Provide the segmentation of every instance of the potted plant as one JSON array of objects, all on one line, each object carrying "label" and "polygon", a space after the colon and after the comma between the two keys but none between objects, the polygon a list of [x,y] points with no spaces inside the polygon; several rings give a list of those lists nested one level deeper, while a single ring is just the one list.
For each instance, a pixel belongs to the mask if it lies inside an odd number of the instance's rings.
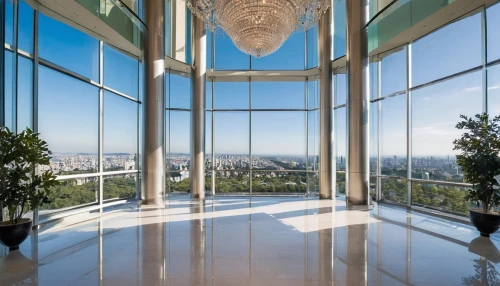
[{"label": "potted plant", "polygon": [[482,236],[489,237],[490,234],[496,232],[500,227],[500,213],[493,211],[493,207],[498,205],[500,201],[500,194],[499,183],[496,178],[500,173],[500,159],[499,155],[500,149],[500,116],[490,119],[487,113],[478,114],[474,117],[460,116],[463,120],[457,123],[456,128],[465,131],[459,139],[454,140],[454,150],[459,150],[460,154],[457,157],[457,163],[461,168],[463,172],[465,181],[472,184],[472,188],[467,191],[466,200],[474,202],[477,208],[469,208],[469,212],[471,223],[475,226]]},{"label": "potted plant", "polygon": [[32,211],[48,202],[51,188],[59,184],[56,180],[56,176],[50,171],[40,172],[38,167],[50,164],[51,153],[48,149],[47,143],[39,138],[39,134],[28,129],[18,134],[13,133],[8,128],[2,127],[0,129],[0,210],[6,208],[8,215],[8,219],[0,223],[0,243],[6,246],[11,250],[18,249],[20,244],[27,238],[32,227],[32,220],[28,218],[22,218],[28,211]]}]

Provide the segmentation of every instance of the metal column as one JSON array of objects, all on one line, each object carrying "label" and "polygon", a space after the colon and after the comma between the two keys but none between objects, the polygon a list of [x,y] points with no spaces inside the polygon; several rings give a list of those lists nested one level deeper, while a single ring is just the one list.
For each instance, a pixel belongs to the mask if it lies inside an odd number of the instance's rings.
[{"label": "metal column", "polygon": [[352,0],[347,2],[347,51],[346,55],[348,74],[348,138],[347,191],[347,201],[348,205],[369,205],[369,113],[369,76],[367,48],[367,36],[364,28],[365,20],[365,9],[363,0]]},{"label": "metal column", "polygon": [[191,161],[190,165],[191,187],[191,199],[205,200],[205,90],[206,68],[206,33],[204,21],[197,17],[193,17],[194,56],[193,65],[193,70],[191,74],[192,80],[191,120]]},{"label": "metal column", "polygon": [[165,1],[144,1],[147,30],[147,36],[145,40],[145,69],[146,91],[144,102],[144,141],[142,178],[144,182],[143,195],[143,203],[150,205],[163,205],[165,193],[165,174],[164,127],[165,115],[164,110],[165,106],[164,101],[164,73],[165,69],[164,58],[165,54],[164,45],[164,9]]},{"label": "metal column", "polygon": [[319,77],[320,87],[320,160],[319,177],[320,199],[331,199],[333,187],[333,137],[333,107],[332,84],[331,47],[332,43],[331,28],[331,9],[328,9],[321,18],[318,25],[320,73]]}]

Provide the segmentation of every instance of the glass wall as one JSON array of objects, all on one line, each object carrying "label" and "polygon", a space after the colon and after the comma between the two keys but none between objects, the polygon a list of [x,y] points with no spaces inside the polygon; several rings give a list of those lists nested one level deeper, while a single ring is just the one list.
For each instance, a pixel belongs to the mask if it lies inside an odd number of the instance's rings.
[{"label": "glass wall", "polygon": [[207,33],[207,47],[207,67],[212,69],[211,62],[213,58],[216,66],[212,67],[216,70],[303,70],[313,68],[318,66],[318,39],[317,26],[306,31],[292,33],[282,46],[276,52],[261,58],[256,58],[242,52],[236,47],[229,36],[221,29],[217,28],[215,33]]},{"label": "glass wall", "polygon": [[346,25],[347,21],[346,12],[346,0],[332,0],[333,31],[333,42],[332,46],[333,52],[333,59],[337,59],[346,55]]},{"label": "glass wall", "polygon": [[190,189],[190,137],[191,115],[190,111],[191,101],[191,88],[190,75],[171,70],[165,72],[165,105],[165,119],[166,137],[165,141],[166,159],[166,190],[168,194],[172,195],[189,193]]},{"label": "glass wall", "polygon": [[164,20],[165,24],[165,55],[173,59],[189,64],[192,62],[192,51],[191,47],[192,35],[191,11],[187,8],[187,1],[179,0],[165,0],[165,16]]},{"label": "glass wall", "polygon": [[335,194],[346,194],[346,178],[347,156],[347,87],[347,76],[345,67],[334,69],[333,83],[334,121],[334,144],[335,176],[336,180],[335,185]]},{"label": "glass wall", "polygon": [[319,151],[320,145],[319,141],[320,136],[319,129],[319,116],[320,112],[319,107],[319,76],[314,76],[309,78],[308,78],[306,91],[307,95],[307,159],[306,163],[307,171],[307,190],[310,196],[314,196],[319,195]]},{"label": "glass wall", "polygon": [[[461,215],[467,215],[466,188],[471,186],[464,181],[462,172],[456,162],[457,151],[453,150],[453,140],[459,138],[462,133],[454,127],[462,115],[473,116],[487,110],[492,117],[500,114],[499,92],[500,78],[498,59],[491,44],[496,41],[496,20],[500,15],[499,3],[461,18],[409,44],[376,56],[370,65],[371,78],[370,135],[370,149],[371,189],[378,199],[399,204],[420,206]],[[485,42],[483,35],[487,37]]]},{"label": "glass wall", "polygon": [[[8,0],[6,4],[6,35],[4,77],[5,106],[0,115],[5,126],[17,132],[30,128],[40,133],[43,140],[47,141],[52,152],[52,159],[46,169],[54,172],[62,184],[54,189],[53,201],[39,210],[40,220],[50,217],[54,213],[71,208],[99,204],[106,200],[135,198],[138,190],[139,140],[139,129],[140,92],[139,61],[92,37],[35,10],[26,2]],[[16,26],[14,19],[18,19]]]},{"label": "glass wall", "polygon": [[317,79],[312,78],[310,82],[305,79],[266,81],[262,78],[238,77],[236,81],[221,81],[215,77],[212,88],[206,90],[213,92],[206,97],[213,100],[213,108],[207,102],[207,116],[212,116],[212,120],[207,120],[207,131],[212,133],[206,137],[212,139],[212,159],[207,156],[208,176],[215,179],[212,191],[215,195],[232,194],[306,194],[308,187],[308,173],[312,181],[317,171],[317,147],[318,137],[315,133],[318,129],[316,122],[318,113],[317,98]]}]

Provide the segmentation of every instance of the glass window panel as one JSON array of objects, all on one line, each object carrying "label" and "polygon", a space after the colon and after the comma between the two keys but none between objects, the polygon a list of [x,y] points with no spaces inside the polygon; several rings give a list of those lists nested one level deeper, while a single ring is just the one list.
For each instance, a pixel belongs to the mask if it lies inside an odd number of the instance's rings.
[{"label": "glass window panel", "polygon": [[319,108],[319,80],[316,78],[310,78],[308,82],[308,89],[307,93],[308,101],[308,110],[311,110]]},{"label": "glass window panel", "polygon": [[14,9],[13,0],[6,0],[5,3],[5,43],[12,45],[14,44]]},{"label": "glass window panel", "polygon": [[495,60],[500,59],[500,49],[498,48],[500,45],[500,32],[498,28],[500,25],[500,4],[497,4],[490,7],[486,10],[487,28],[487,58],[488,62]]},{"label": "glass window panel", "polygon": [[319,171],[319,110],[308,111],[308,170]]},{"label": "glass window panel", "polygon": [[186,111],[170,111],[169,126],[169,139],[168,143],[170,156],[167,165],[168,169],[177,171],[182,170],[189,170],[190,154],[190,112]]},{"label": "glass window panel", "polygon": [[305,70],[305,32],[299,32],[297,33],[293,33],[278,50],[271,54],[260,58],[252,57],[252,70]]},{"label": "glass window panel", "polygon": [[[141,138],[145,138],[143,136],[144,129],[143,127],[144,125],[143,106],[140,104],[138,104],[138,134],[139,138],[138,143],[138,154],[136,158],[138,162],[139,171],[140,170],[142,170],[142,166],[141,164],[142,160],[142,156],[144,140]],[[139,176],[138,180],[140,181],[141,177]]]},{"label": "glass window panel", "polygon": [[381,101],[381,112],[380,116],[381,124],[380,136],[381,156],[381,165],[382,169],[381,174],[386,175],[403,177],[407,176],[406,158],[407,150],[407,145],[406,141],[407,135],[407,119],[406,94],[394,96]]},{"label": "glass window panel", "polygon": [[[76,2],[77,2],[81,5],[87,10],[97,17],[99,17],[100,8],[100,4],[101,0],[76,0]],[[105,8],[106,3],[103,3],[103,8]]]},{"label": "glass window panel", "polygon": [[375,201],[377,200],[376,196],[377,188],[377,177],[375,173],[371,173],[370,176],[369,180],[370,188],[370,195],[373,201]]},{"label": "glass window panel", "polygon": [[336,170],[336,194],[345,194],[346,169],[347,155],[347,115],[346,109],[345,107],[334,110],[335,121],[335,136],[334,140],[335,144]]},{"label": "glass window panel", "polygon": [[254,169],[277,170],[305,170],[306,150],[306,126],[305,122],[306,118],[306,112],[294,111],[282,111],[274,112],[264,111],[262,112],[252,112],[252,146],[252,164]]},{"label": "glass window panel", "polygon": [[495,65],[487,69],[487,78],[488,86],[487,90],[488,96],[488,113],[492,116],[500,116],[500,65]]},{"label": "glass window panel", "polygon": [[391,54],[384,56],[381,62],[381,96],[386,96],[396,92],[406,90],[407,80],[406,76],[407,72],[406,47],[402,47],[404,48],[393,50]]},{"label": "glass window panel", "polygon": [[415,86],[480,65],[482,56],[481,47],[481,12],[474,15],[450,24],[430,34],[419,40],[412,45],[412,84]]},{"label": "glass window panel", "polygon": [[307,172],[308,185],[308,189],[309,193],[311,193],[317,195],[319,194],[319,176],[318,172],[309,172],[308,174]]},{"label": "glass window panel", "polygon": [[16,122],[15,117],[15,96],[13,87],[14,85],[14,79],[13,75],[15,74],[14,63],[14,57],[12,52],[5,50],[5,68],[4,72],[5,72],[4,76],[5,84],[4,90],[5,94],[5,114],[4,112],[5,120],[5,126],[14,131]]},{"label": "glass window panel", "polygon": [[[139,83],[138,81],[139,87],[139,100],[143,100],[145,97],[144,98],[145,90],[145,66],[144,62],[139,62]],[[165,92],[167,92],[166,89]]]},{"label": "glass window panel", "polygon": [[137,99],[138,97],[138,87],[139,79],[138,60],[126,55],[115,49],[105,44],[104,49],[104,84],[108,87]]},{"label": "glass window panel", "polygon": [[182,171],[169,172],[167,173],[167,177],[168,191],[170,194],[183,193],[189,193],[190,191],[190,184],[189,171],[187,170],[180,170]]},{"label": "glass window panel", "polygon": [[167,69],[164,75],[165,89],[164,94],[165,92],[165,108],[168,109],[170,108],[170,73]]},{"label": "glass window panel", "polygon": [[214,99],[214,109],[249,109],[249,99],[250,87],[249,82],[215,82],[213,93]]},{"label": "glass window panel", "polygon": [[213,81],[209,80],[206,81],[205,94],[205,109],[207,110],[211,110],[213,107]]},{"label": "glass window panel", "polygon": [[219,194],[239,194],[248,195],[250,191],[249,172],[230,170],[225,171],[217,171],[216,173],[215,188],[215,192]]},{"label": "glass window panel", "polygon": [[170,167],[170,122],[170,110],[166,110],[165,113],[165,153],[166,159],[165,157],[166,163],[166,169],[168,170]]},{"label": "glass window panel", "polygon": [[207,170],[213,169],[212,168],[212,116],[212,112],[206,110],[205,115],[205,151],[206,161],[205,159],[206,164],[205,166]]},{"label": "glass window panel", "polygon": [[347,96],[347,75],[344,73],[339,73],[334,75],[335,80],[334,85],[335,94],[334,105],[335,106],[346,104]]},{"label": "glass window panel", "polygon": [[412,183],[412,204],[455,214],[462,215],[468,215],[469,204],[465,198],[468,187],[452,186],[434,184],[424,183]]},{"label": "glass window panel", "polygon": [[380,96],[379,91],[379,73],[378,68],[380,64],[379,60],[374,62],[369,63],[370,75],[370,99],[375,99],[379,97]]},{"label": "glass window panel", "polygon": [[382,199],[386,201],[397,203],[405,204],[407,201],[407,197],[408,189],[407,180],[405,179],[386,178],[382,177],[381,180],[381,185]]},{"label": "glass window panel", "polygon": [[333,51],[334,59],[344,56],[346,53],[346,22],[347,24],[346,15],[346,0],[333,1],[333,9],[332,7],[333,15],[333,20],[334,24],[333,31],[334,35],[333,36]]},{"label": "glass window panel", "polygon": [[121,2],[127,6],[135,15],[140,17],[142,8],[142,0],[122,0]]},{"label": "glass window panel", "polygon": [[137,127],[138,113],[137,103],[128,99],[107,91],[104,92],[104,119],[103,152],[103,167],[105,171],[132,170],[136,169],[138,136]]},{"label": "glass window panel", "polygon": [[33,64],[32,60],[19,56],[18,59],[18,90],[17,113],[17,127],[18,131],[22,131],[28,127],[32,129],[33,121]]},{"label": "glass window panel", "polygon": [[369,148],[370,156],[370,173],[375,173],[375,175],[377,171],[378,157],[378,114],[379,102],[370,103],[370,144]]},{"label": "glass window panel", "polygon": [[19,12],[18,35],[18,45],[20,49],[25,51],[29,53],[33,53],[34,39],[33,33],[34,25],[34,12],[32,8],[24,1],[19,1]]},{"label": "glass window panel", "polygon": [[66,180],[62,180],[60,185],[52,188],[53,195],[52,196],[53,199],[51,203],[46,204],[39,209],[39,215],[42,216],[47,215],[55,211],[71,207],[88,204],[95,203],[97,202],[98,186],[98,177],[88,177],[86,178],[82,178]]},{"label": "glass window panel", "polygon": [[98,167],[97,155],[98,149],[98,88],[43,66],[39,66],[38,125],[41,138],[48,142],[49,148],[53,153],[51,164],[51,169],[57,174],[69,174],[95,172]]},{"label": "glass window panel", "polygon": [[453,141],[459,138],[463,132],[455,128],[457,122],[461,121],[460,114],[471,116],[482,112],[482,71],[473,73],[419,89],[412,92],[412,178],[462,182],[463,178],[456,163],[455,156],[458,152],[453,150]]},{"label": "glass window panel", "polygon": [[103,200],[118,199],[127,199],[136,197],[137,189],[137,182],[136,184],[137,177],[137,173],[131,173],[129,174],[115,175],[103,177]]},{"label": "glass window panel", "polygon": [[305,109],[305,82],[269,82],[251,82],[252,109]]},{"label": "glass window panel", "polygon": [[318,27],[316,26],[306,31],[307,33],[307,69],[318,67],[319,63],[318,54]]},{"label": "glass window panel", "polygon": [[249,112],[216,112],[214,120],[214,135],[215,161],[215,168],[218,170],[230,169],[245,170],[249,170]]},{"label": "glass window panel", "polygon": [[303,172],[282,172],[270,171],[268,172],[254,171],[252,175],[252,194],[272,193],[276,194],[299,193],[306,193],[307,189],[307,173]]},{"label": "glass window panel", "polygon": [[205,174],[205,188],[206,196],[212,196],[212,170],[208,169],[206,169]]},{"label": "glass window panel", "polygon": [[165,0],[165,52],[166,56],[172,57],[172,49],[171,45],[172,35],[172,0]]},{"label": "glass window panel", "polygon": [[169,89],[169,98],[168,103],[170,108],[177,108],[190,109],[191,101],[191,81],[189,75],[183,74],[170,73],[169,77],[170,79],[168,87]]},{"label": "glass window panel", "polygon": [[250,70],[250,56],[240,51],[234,44],[227,34],[221,29],[217,29],[216,33],[215,46],[215,69],[220,70]]},{"label": "glass window panel", "polygon": [[189,64],[188,59],[190,55],[190,48],[189,44],[187,40],[190,40],[191,35],[190,24],[190,10],[187,8],[186,1],[178,0],[171,0],[172,4],[170,8],[171,19],[168,22],[170,23],[171,39],[170,46],[171,44],[171,57],[179,61],[184,62]]},{"label": "glass window panel", "polygon": [[213,55],[214,57],[213,50],[213,46],[214,48],[213,41],[214,34],[207,26],[206,31],[206,49],[207,57],[206,59],[207,69],[213,69]]},{"label": "glass window panel", "polygon": [[98,40],[90,36],[56,20],[44,15],[40,12],[39,19],[39,55],[44,59],[70,70],[80,74],[96,82],[99,82],[99,44]]},{"label": "glass window panel", "polygon": [[186,8],[185,10],[186,16],[186,28],[185,37],[186,45],[185,43],[186,48],[186,52],[185,59],[186,57],[185,63],[190,64],[192,63],[192,50],[191,52],[192,46],[192,29],[191,24],[192,26],[192,19],[191,21],[192,14],[190,10]]}]

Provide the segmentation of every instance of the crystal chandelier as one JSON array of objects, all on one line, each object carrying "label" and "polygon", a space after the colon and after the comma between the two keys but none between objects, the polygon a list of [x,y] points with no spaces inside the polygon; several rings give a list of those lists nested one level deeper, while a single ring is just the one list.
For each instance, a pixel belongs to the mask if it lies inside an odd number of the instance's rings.
[{"label": "crystal chandelier", "polygon": [[213,31],[217,26],[224,30],[233,41],[237,48],[246,53],[258,57],[262,57],[270,54],[276,51],[288,38],[295,30],[306,30],[314,26],[318,21],[321,16],[330,6],[330,0],[188,0],[187,4],[194,15],[206,21]]}]

